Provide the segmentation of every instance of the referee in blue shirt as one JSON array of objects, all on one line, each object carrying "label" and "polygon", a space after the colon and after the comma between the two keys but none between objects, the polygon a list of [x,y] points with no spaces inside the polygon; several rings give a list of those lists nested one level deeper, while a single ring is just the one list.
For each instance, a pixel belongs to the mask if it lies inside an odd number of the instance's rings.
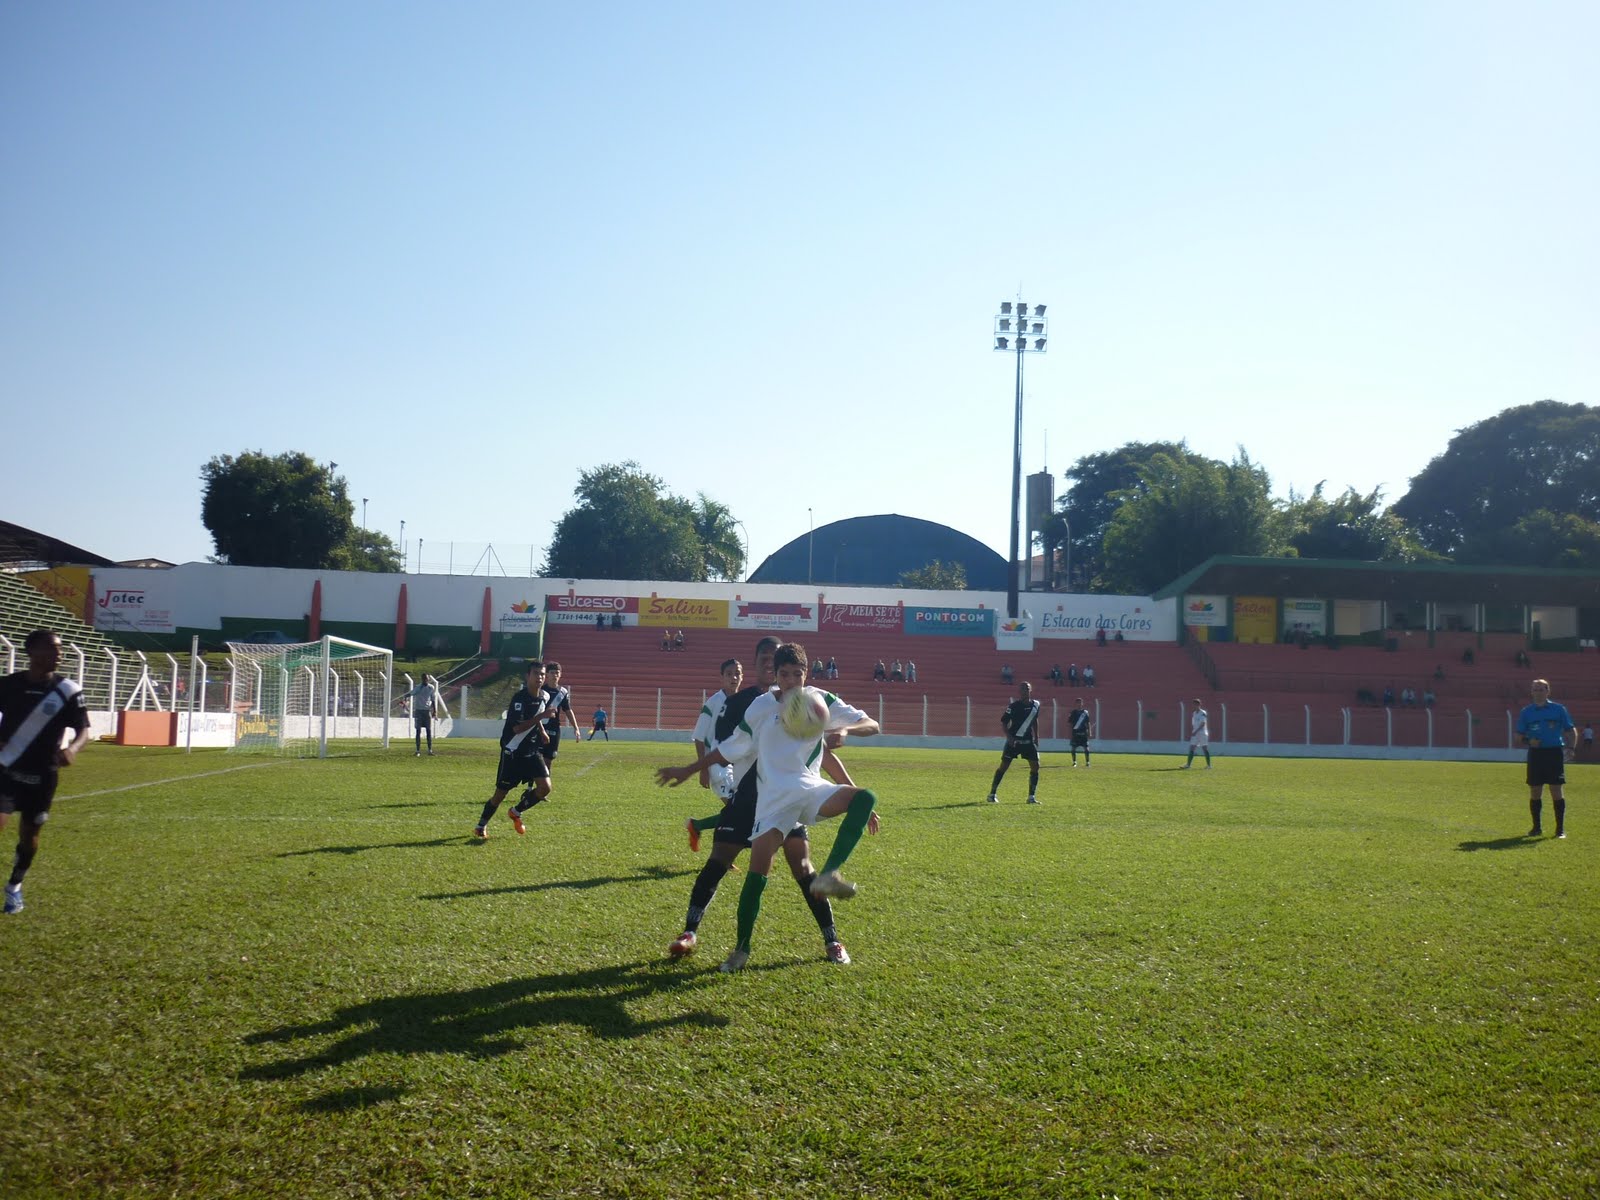
[{"label": "referee in blue shirt", "polygon": [[[1526,776],[1530,791],[1530,810],[1533,822],[1528,837],[1541,836],[1542,793],[1545,786],[1549,785],[1556,821],[1555,838],[1564,838],[1565,801],[1563,792],[1565,760],[1575,749],[1575,723],[1565,707],[1550,700],[1550,683],[1543,679],[1535,679],[1531,686],[1533,702],[1521,709],[1516,728],[1528,748]],[[1574,743],[1568,744],[1568,733],[1574,733]]]}]

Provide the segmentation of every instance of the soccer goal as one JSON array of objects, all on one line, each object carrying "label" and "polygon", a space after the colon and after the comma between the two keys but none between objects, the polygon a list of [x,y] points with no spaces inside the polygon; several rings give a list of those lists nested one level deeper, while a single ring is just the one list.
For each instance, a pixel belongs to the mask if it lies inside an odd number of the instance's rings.
[{"label": "soccer goal", "polygon": [[391,708],[393,703],[393,654],[389,650],[333,636],[326,636],[315,642],[284,644],[230,642],[230,704],[236,718],[235,750],[272,752],[294,757],[327,757],[329,741],[345,743],[337,750],[356,749],[359,743],[378,743],[386,750],[389,745]]}]

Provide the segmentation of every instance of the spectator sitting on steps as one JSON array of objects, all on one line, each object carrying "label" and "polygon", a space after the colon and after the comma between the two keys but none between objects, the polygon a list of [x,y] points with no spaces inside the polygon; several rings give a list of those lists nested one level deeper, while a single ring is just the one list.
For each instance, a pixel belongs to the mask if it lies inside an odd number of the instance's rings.
[{"label": "spectator sitting on steps", "polygon": [[872,680],[879,682],[887,681],[887,670],[883,660],[879,659],[874,666]]}]

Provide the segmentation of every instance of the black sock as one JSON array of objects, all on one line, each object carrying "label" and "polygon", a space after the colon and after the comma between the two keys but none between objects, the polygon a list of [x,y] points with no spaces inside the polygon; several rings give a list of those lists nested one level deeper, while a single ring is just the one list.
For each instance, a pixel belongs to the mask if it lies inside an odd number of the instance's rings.
[{"label": "black sock", "polygon": [[13,870],[8,882],[13,887],[20,885],[36,854],[36,848],[31,845],[19,844],[16,849]]},{"label": "black sock", "polygon": [[1039,773],[1037,768],[1030,771],[1029,792],[1030,797],[1036,795]]},{"label": "black sock", "polygon": [[479,828],[486,828],[499,807],[501,800],[491,798],[485,805],[482,811],[478,825]]},{"label": "black sock", "polygon": [[998,788],[1009,764],[1003,764],[995,773],[992,780],[990,795],[997,794]]},{"label": "black sock", "polygon": [[813,870],[805,876],[796,880],[818,926],[825,943],[831,943],[838,940],[830,902],[827,898],[812,895],[809,889],[812,881],[818,876]]},{"label": "black sock", "polygon": [[1564,829],[1564,823],[1565,803],[1564,799],[1553,799],[1552,803],[1557,827],[1558,831]]},{"label": "black sock", "polygon": [[684,929],[689,932],[696,932],[706,909],[714,898],[721,880],[730,868],[727,864],[712,855],[701,869],[692,888],[690,901]]},{"label": "black sock", "polygon": [[1541,826],[1542,804],[1542,800],[1538,799],[1530,799],[1530,810],[1532,818],[1533,827],[1537,829]]}]

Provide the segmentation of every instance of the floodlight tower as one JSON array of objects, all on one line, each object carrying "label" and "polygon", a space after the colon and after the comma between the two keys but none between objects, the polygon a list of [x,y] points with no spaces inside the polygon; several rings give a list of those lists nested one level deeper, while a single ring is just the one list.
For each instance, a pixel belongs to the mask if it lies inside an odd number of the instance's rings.
[{"label": "floodlight tower", "polygon": [[1028,352],[1041,353],[1046,351],[1048,338],[1044,304],[1034,305],[1030,314],[1029,305],[1019,300],[1002,302],[995,323],[995,352],[1015,352],[1016,366],[1015,376],[1014,447],[1011,504],[1009,569],[1007,591],[1008,617],[1018,617],[1019,534],[1021,497],[1021,436],[1022,432],[1024,357]]}]

